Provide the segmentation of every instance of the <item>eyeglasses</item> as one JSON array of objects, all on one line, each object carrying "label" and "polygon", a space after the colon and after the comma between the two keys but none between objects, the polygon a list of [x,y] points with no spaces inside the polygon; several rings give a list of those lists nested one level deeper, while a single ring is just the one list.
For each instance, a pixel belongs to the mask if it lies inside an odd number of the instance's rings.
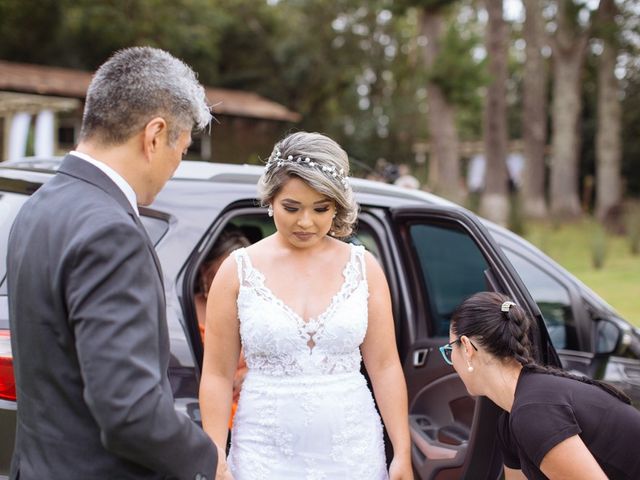
[{"label": "eyeglasses", "polygon": [[[461,341],[459,337],[458,339],[443,346],[439,347],[439,350],[443,358],[448,365],[453,365],[451,357],[453,346]],[[475,350],[478,351],[477,347],[470,341],[470,343]]]}]

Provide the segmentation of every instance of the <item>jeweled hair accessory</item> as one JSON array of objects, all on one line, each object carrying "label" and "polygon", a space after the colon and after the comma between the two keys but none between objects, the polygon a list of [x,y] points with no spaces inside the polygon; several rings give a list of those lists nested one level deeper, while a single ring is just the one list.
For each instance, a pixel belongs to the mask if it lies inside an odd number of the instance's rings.
[{"label": "jeweled hair accessory", "polygon": [[501,307],[501,311],[507,313],[510,311],[510,308],[515,306],[517,305],[513,302],[509,301],[506,301],[502,303]]},{"label": "jeweled hair accessory", "polygon": [[290,155],[285,158],[281,156],[280,150],[276,146],[265,167],[266,172],[275,167],[280,167],[288,163],[299,164],[314,168],[320,169],[327,175],[337,180],[345,190],[349,188],[349,183],[343,168],[338,169],[334,166],[322,165],[306,156],[296,156]]}]

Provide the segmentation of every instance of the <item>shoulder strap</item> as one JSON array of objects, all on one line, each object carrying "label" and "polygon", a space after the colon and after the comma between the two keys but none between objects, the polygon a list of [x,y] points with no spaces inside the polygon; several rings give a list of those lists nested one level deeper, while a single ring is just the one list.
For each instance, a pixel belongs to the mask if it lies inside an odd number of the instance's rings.
[{"label": "shoulder strap", "polygon": [[357,268],[363,280],[366,280],[366,268],[365,253],[366,251],[364,246],[359,245],[352,246],[354,255]]},{"label": "shoulder strap", "polygon": [[244,246],[233,251],[232,253],[236,261],[239,284],[242,285],[247,277],[250,266],[250,262]]},{"label": "shoulder strap", "polygon": [[348,281],[354,289],[362,282],[366,282],[365,254],[365,250],[364,246],[351,244],[351,255],[347,269],[347,272],[351,271],[350,280]]}]

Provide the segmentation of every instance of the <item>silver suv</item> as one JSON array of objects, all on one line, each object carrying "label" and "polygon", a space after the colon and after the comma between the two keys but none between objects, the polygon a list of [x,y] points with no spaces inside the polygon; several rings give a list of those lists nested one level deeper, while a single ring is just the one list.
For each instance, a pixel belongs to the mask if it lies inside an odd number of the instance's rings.
[{"label": "silver suv", "polygon": [[[448,342],[449,319],[455,307],[466,297],[480,290],[496,290],[510,295],[538,321],[532,338],[540,360],[609,381],[626,391],[640,405],[640,334],[605,302],[555,262],[520,237],[448,201],[426,193],[353,178],[352,183],[361,208],[357,232],[350,241],[362,244],[377,257],[386,272],[392,295],[397,338],[408,387],[413,461],[416,478],[427,480],[442,474],[447,478],[462,478],[472,471],[474,478],[500,478],[502,461],[496,443],[495,422],[499,409],[486,398],[471,398],[453,370],[439,356],[437,347]],[[200,421],[197,393],[203,351],[194,306],[198,269],[222,230],[231,224],[255,242],[275,229],[265,210],[256,204],[256,183],[263,169],[257,167],[184,161],[151,207],[141,209],[142,220],[154,242],[164,271],[172,358],[169,371],[175,398],[175,407],[196,422]],[[0,255],[6,255],[6,241],[13,219],[26,198],[54,174],[60,158],[0,165]],[[7,477],[14,440],[16,408],[7,309],[5,262],[0,262],[0,479]]]}]

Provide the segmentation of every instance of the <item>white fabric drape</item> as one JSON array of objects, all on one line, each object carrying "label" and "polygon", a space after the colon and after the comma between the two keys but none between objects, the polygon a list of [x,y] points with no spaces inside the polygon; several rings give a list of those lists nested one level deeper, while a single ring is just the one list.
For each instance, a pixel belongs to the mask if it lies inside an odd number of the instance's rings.
[{"label": "white fabric drape", "polygon": [[26,112],[17,112],[12,118],[9,132],[8,147],[8,160],[15,160],[24,157],[26,153],[27,141],[31,119],[31,115]]},{"label": "white fabric drape", "polygon": [[54,153],[54,113],[50,110],[41,110],[36,119],[35,127],[34,152],[36,157],[51,157]]}]

